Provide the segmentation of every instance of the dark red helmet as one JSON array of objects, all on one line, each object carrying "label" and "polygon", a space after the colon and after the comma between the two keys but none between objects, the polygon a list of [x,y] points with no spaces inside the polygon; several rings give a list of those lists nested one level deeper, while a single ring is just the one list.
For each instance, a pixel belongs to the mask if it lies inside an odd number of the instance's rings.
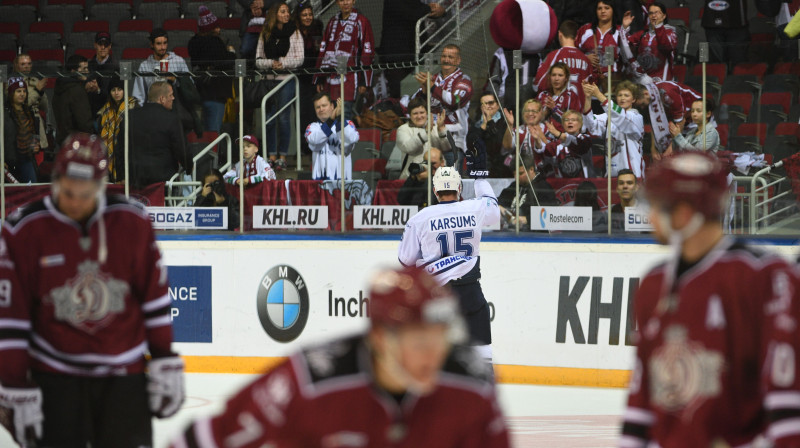
[{"label": "dark red helmet", "polygon": [[645,194],[649,200],[669,209],[680,202],[686,202],[708,219],[717,218],[721,216],[728,187],[727,176],[728,172],[715,156],[707,153],[696,151],[686,151],[664,160],[648,173],[645,183]]},{"label": "dark red helmet", "polygon": [[443,323],[452,324],[460,319],[459,305],[449,287],[437,284],[433,277],[423,269],[415,267],[405,267],[397,269],[384,269],[376,273],[370,281],[370,317],[373,325],[378,324],[389,326],[401,326],[410,324],[429,323]]},{"label": "dark red helmet", "polygon": [[55,177],[65,177],[101,181],[107,177],[107,148],[100,136],[83,133],[72,133],[64,142],[57,157],[53,171]]}]

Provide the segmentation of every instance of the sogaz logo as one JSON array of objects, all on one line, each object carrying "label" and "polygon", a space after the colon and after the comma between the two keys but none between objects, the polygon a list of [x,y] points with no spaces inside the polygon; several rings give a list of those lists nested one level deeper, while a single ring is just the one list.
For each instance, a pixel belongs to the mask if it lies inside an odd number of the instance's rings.
[{"label": "sogaz logo", "polygon": [[257,306],[260,323],[268,335],[276,341],[285,343],[296,339],[302,332],[307,322],[309,310],[309,294],[305,283],[301,275],[292,267],[285,265],[279,265],[268,270],[261,280],[257,296]]}]

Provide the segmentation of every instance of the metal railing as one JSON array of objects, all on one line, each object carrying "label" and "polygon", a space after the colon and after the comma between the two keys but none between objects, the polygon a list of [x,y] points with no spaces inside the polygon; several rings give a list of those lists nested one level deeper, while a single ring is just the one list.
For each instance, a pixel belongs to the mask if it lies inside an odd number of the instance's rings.
[{"label": "metal railing", "polygon": [[[480,4],[484,0],[468,0],[463,6],[461,0],[454,0],[445,10],[445,16],[450,15],[445,21],[438,22],[429,14],[418,20],[415,26],[415,54],[417,62],[421,60],[424,48],[424,53],[429,53],[435,51],[438,46],[446,44],[451,36],[455,33],[457,42],[461,40],[461,24],[471,17],[471,14],[462,14],[462,10],[467,11],[471,8]],[[420,39],[423,35],[427,35],[424,40]]]},{"label": "metal railing", "polygon": [[[195,200],[198,192],[202,189],[202,179],[198,179],[197,172],[197,162],[212,151],[218,144],[224,140],[227,145],[227,162],[217,168],[223,173],[231,166],[232,154],[232,141],[229,133],[222,133],[197,154],[193,158],[192,177],[193,181],[179,181],[177,180],[186,172],[182,169],[170,178],[166,183],[167,190],[169,194],[165,196],[165,203],[174,206],[187,206],[189,201]],[[173,187],[195,187],[189,195],[172,196]]]},{"label": "metal railing", "polygon": [[[767,178],[774,169],[782,166],[784,162],[780,161],[758,171],[752,178],[750,185],[750,189],[751,193],[749,211],[750,217],[749,234],[755,234],[762,233],[771,225],[769,220],[775,218],[782,213],[796,207],[793,203],[787,206],[780,208],[776,201],[791,194],[791,189],[789,188],[777,194],[770,196],[770,189],[789,180],[784,176],[775,177],[771,180]],[[770,207],[775,207],[771,211]],[[759,197],[763,198],[759,201]],[[761,185],[756,186],[757,183]]]},{"label": "metal railing", "polygon": [[[268,158],[266,140],[267,124],[277,119],[284,110],[294,104],[295,124],[296,132],[294,133],[296,146],[296,169],[300,172],[302,163],[301,156],[301,146],[300,137],[302,134],[300,120],[300,86],[298,78],[292,74],[281,82],[264,96],[261,101],[261,132],[262,156],[265,160]],[[267,115],[266,104],[269,99],[276,94],[285,85],[291,81],[294,81],[295,89],[295,96],[278,110],[269,119],[265,119]],[[277,148],[272,149],[277,153]]]}]

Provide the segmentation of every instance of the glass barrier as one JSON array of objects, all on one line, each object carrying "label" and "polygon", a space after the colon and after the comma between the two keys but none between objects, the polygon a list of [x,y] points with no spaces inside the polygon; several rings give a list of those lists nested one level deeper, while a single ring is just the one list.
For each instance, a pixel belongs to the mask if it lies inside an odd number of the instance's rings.
[{"label": "glass barrier", "polygon": [[[337,60],[334,53],[318,57],[324,26],[338,10],[334,1],[320,6],[320,28],[303,42],[310,48],[290,48],[284,56],[267,57],[263,47],[248,48],[246,37],[220,34],[239,55],[250,50],[262,57],[204,61],[205,53],[169,35],[166,57],[156,61],[157,50],[129,51],[124,35],[115,36],[110,68],[91,71],[84,60],[63,68],[31,55],[21,73],[16,62],[8,71],[4,91],[21,75],[26,79],[27,97],[4,96],[3,129],[25,138],[4,139],[7,170],[2,190],[4,216],[28,201],[50,194],[49,180],[58,143],[71,130],[87,130],[101,136],[109,150],[109,191],[128,195],[153,209],[153,224],[170,231],[306,232],[401,232],[409,218],[436,199],[431,179],[439,166],[453,166],[462,176],[461,199],[474,199],[476,187],[466,170],[463,151],[478,139],[487,149],[491,188],[500,205],[501,221],[485,230],[506,235],[575,235],[639,237],[651,231],[646,203],[640,194],[647,168],[677,152],[692,148],[714,152],[731,167],[730,194],[722,221],[731,234],[790,236],[800,233],[796,201],[800,71],[795,43],[756,38],[743,51],[733,43],[722,45],[729,62],[710,62],[720,51],[678,19],[668,22],[678,37],[674,53],[663,60],[645,58],[631,36],[609,56],[593,45],[584,58],[567,58],[555,65],[547,53],[523,54],[497,48],[488,25],[491,6],[474,0],[444,3],[442,12],[434,7],[408,31],[405,50],[388,54],[386,41],[375,56],[376,38],[358,48],[359,59]],[[21,102],[35,107],[42,130],[20,129]],[[91,115],[79,117],[77,100],[65,94],[72,83],[87,93]],[[564,157],[563,134],[572,134],[577,143],[570,157]],[[743,62],[734,62],[736,50],[746,52]],[[66,109],[71,126],[58,122]],[[200,208],[210,208],[199,215],[180,217]],[[358,5],[374,17],[372,6]]]}]

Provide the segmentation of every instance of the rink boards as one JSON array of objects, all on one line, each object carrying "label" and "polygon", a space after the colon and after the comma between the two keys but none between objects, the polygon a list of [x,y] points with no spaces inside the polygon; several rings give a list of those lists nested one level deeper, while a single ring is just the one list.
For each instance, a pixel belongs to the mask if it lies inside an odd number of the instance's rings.
[{"label": "rink boards", "polygon": [[[303,346],[363,330],[367,327],[369,307],[365,283],[376,266],[397,266],[397,237],[378,239],[271,239],[255,236],[230,239],[173,236],[161,236],[159,240],[169,272],[177,350],[185,357],[188,372],[257,373]],[[632,325],[631,299],[644,272],[668,256],[662,247],[649,243],[613,242],[523,242],[496,240],[481,243],[482,289],[491,306],[494,359],[499,380],[507,383],[625,387],[634,352],[628,335]],[[772,245],[768,246],[790,258],[797,256],[796,245]]]}]

